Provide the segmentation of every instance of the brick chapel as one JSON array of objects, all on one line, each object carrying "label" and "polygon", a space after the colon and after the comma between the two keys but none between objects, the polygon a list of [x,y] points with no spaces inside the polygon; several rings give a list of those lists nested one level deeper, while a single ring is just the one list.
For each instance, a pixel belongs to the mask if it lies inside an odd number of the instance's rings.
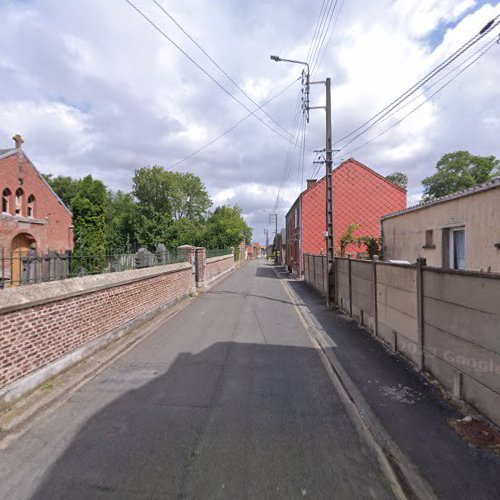
[{"label": "brick chapel", "polygon": [[[64,252],[73,248],[73,233],[72,216],[70,211],[52,189],[22,149],[23,140],[20,135],[14,135],[15,148],[0,149],[0,191],[2,196],[1,201],[0,224],[0,259],[6,260],[16,256],[26,256],[29,250],[34,250],[39,254],[44,254],[51,250],[59,252]],[[1,269],[2,274],[16,274],[16,268],[6,269],[5,262]]]}]

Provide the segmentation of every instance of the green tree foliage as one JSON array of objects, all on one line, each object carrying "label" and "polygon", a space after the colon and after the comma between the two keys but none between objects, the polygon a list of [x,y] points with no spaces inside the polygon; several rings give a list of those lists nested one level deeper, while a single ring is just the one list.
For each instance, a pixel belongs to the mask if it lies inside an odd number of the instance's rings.
[{"label": "green tree foliage", "polygon": [[159,165],[151,168],[143,168],[136,170],[133,179],[133,193],[141,207],[149,207],[164,215],[168,221],[186,218],[190,220],[202,220],[211,205],[211,201],[205,188],[199,177],[189,173],[170,172]]},{"label": "green tree foliage", "polygon": [[242,210],[238,205],[232,206],[224,205],[216,208],[214,212],[208,217],[207,225],[205,243],[209,248],[237,247],[244,239],[249,245],[252,235],[252,230],[249,228],[241,214]]},{"label": "green tree foliage", "polygon": [[108,194],[105,186],[101,181],[93,179],[90,174],[79,181],[76,195],[70,200],[73,213],[74,233],[75,245],[73,255],[74,265],[91,272],[96,272],[102,269],[106,247],[107,226],[105,213]]},{"label": "green tree foliage", "polygon": [[[129,193],[108,191],[102,182],[88,176],[83,179],[74,179],[70,177],[46,175],[45,177],[53,189],[73,212],[75,242],[74,255],[81,260],[83,267],[89,271],[102,266],[104,253],[123,253],[142,245],[153,252],[160,243],[172,249],[184,244],[215,247],[237,246],[244,238],[249,244],[251,237],[251,231],[244,221],[239,207],[219,207],[213,214],[208,214],[211,202],[205,187],[199,177],[192,174],[166,171],[163,167],[156,166],[152,168],[143,168],[136,170],[133,180],[133,192]],[[91,255],[95,256],[92,263],[83,264],[84,258]]]},{"label": "green tree foliage", "polygon": [[391,182],[406,190],[408,185],[408,176],[405,174],[401,172],[395,172],[391,174],[386,176],[385,178]]},{"label": "green tree foliage", "polygon": [[361,224],[354,223],[350,223],[340,238],[340,256],[344,258],[346,248],[351,244],[359,242],[358,241],[354,234],[359,228]]},{"label": "green tree foliage", "polygon": [[136,204],[131,194],[118,191],[116,192],[109,192],[106,207],[106,221],[107,225],[106,244],[107,252],[114,254],[126,252],[136,247],[138,242],[136,234],[137,214]]},{"label": "green tree foliage", "polygon": [[78,186],[79,180],[68,176],[54,176],[51,174],[42,175],[53,190],[59,197],[68,208],[71,208],[71,203],[73,198],[76,194],[78,190]]},{"label": "green tree foliage", "polygon": [[206,231],[206,224],[197,220],[193,220],[187,217],[183,217],[182,219],[174,220],[170,225],[167,232],[167,240],[171,248],[175,248],[181,245],[203,246],[205,241]]},{"label": "green tree foliage", "polygon": [[479,156],[473,155],[467,151],[459,151],[451,153],[445,154],[438,162],[436,166],[436,173],[424,179],[422,183],[424,190],[423,200],[426,201],[434,199],[466,189],[478,184],[486,182],[500,173],[500,160],[493,156]]}]

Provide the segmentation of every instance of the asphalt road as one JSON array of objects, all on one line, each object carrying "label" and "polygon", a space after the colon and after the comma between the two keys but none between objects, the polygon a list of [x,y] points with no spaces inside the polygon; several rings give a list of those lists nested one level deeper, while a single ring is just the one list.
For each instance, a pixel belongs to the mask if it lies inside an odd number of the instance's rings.
[{"label": "asphalt road", "polygon": [[199,297],[194,302],[73,394],[57,411],[39,419],[33,427],[2,451],[0,463],[0,499],[112,498],[120,499],[201,498],[333,498],[337,499],[392,498],[392,493],[372,452],[360,438],[348,417],[294,308],[272,268],[260,260],[245,266]]}]

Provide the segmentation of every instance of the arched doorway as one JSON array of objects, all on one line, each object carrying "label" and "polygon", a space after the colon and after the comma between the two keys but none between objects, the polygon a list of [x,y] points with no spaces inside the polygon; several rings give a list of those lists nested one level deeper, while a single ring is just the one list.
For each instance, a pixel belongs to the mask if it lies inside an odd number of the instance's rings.
[{"label": "arched doorway", "polygon": [[23,271],[25,271],[26,258],[28,255],[30,249],[36,249],[36,241],[34,237],[27,233],[21,233],[14,237],[11,248],[12,261],[11,274],[11,286],[18,286],[21,282],[23,278]]}]

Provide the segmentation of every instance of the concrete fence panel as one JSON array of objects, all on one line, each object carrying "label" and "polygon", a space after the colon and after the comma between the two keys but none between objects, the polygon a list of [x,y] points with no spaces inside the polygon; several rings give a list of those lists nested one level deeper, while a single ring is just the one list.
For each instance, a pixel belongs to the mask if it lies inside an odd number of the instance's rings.
[{"label": "concrete fence panel", "polygon": [[375,306],[373,274],[373,262],[369,261],[351,260],[351,285],[352,313],[362,324],[367,326],[372,329],[374,328],[374,312]]},{"label": "concrete fence panel", "polygon": [[425,268],[423,274],[424,346],[425,366],[440,382],[457,396],[470,402],[498,423],[500,422],[500,276],[491,274],[445,271],[441,269]]}]

